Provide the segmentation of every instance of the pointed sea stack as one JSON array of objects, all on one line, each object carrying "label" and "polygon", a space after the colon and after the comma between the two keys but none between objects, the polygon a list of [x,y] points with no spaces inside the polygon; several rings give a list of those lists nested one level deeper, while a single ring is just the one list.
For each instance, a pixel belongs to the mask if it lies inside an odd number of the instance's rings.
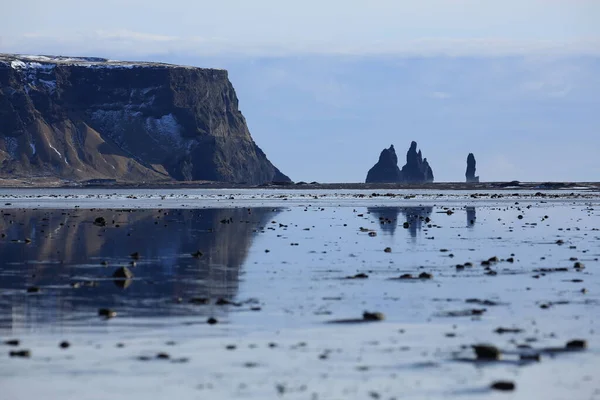
[{"label": "pointed sea stack", "polygon": [[410,148],[407,153],[407,161],[401,171],[398,166],[398,159],[393,145],[381,152],[379,160],[369,171],[366,179],[366,183],[426,183],[433,182],[434,178],[432,170],[427,161],[422,156],[421,150],[417,152],[417,143],[413,141]]},{"label": "pointed sea stack", "polygon": [[402,175],[402,181],[408,183],[429,183],[434,181],[433,171],[428,163],[427,159],[422,157],[422,153],[419,149],[417,153],[417,142],[412,141],[406,157],[406,165],[404,165],[401,171]]},{"label": "pointed sea stack", "polygon": [[479,177],[475,176],[476,168],[476,161],[474,156],[473,153],[470,153],[467,158],[467,167],[465,177],[466,175],[466,182],[469,183],[479,183]]},{"label": "pointed sea stack", "polygon": [[379,160],[368,172],[366,180],[366,183],[397,183],[402,181],[402,177],[401,172],[398,166],[398,160],[393,144],[388,149],[384,149],[380,154]]}]

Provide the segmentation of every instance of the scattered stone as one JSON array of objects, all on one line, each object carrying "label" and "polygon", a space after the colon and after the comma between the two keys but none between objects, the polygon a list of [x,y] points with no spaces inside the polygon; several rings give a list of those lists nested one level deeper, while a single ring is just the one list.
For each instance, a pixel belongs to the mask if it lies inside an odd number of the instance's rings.
[{"label": "scattered stone", "polygon": [[492,345],[473,345],[472,347],[475,353],[478,360],[498,360],[501,354],[500,350],[496,347]]},{"label": "scattered stone", "polygon": [[42,290],[40,288],[35,286],[30,286],[32,287],[28,287],[26,290],[27,293],[38,293]]},{"label": "scattered stone", "polygon": [[381,321],[385,319],[385,317],[383,313],[379,312],[364,312],[363,315],[363,319],[366,321]]},{"label": "scattered stone", "polygon": [[523,332],[523,330],[518,328],[510,328],[498,327],[494,332],[498,334],[514,333],[516,333],[514,334]]},{"label": "scattered stone", "polygon": [[139,260],[141,256],[139,252],[135,252],[130,254],[130,257],[135,260]]},{"label": "scattered stone", "polygon": [[224,298],[219,298],[215,303],[215,305],[221,306],[228,305],[237,306],[237,307],[241,306],[241,304],[228,300]]},{"label": "scattered stone", "polygon": [[504,391],[514,391],[516,386],[514,382],[508,381],[497,381],[493,383],[492,383],[490,387],[495,390]]},{"label": "scattered stone", "polygon": [[106,221],[104,217],[97,217],[94,221],[94,225],[102,227],[106,226]]},{"label": "scattered stone", "polygon": [[18,346],[20,345],[20,341],[17,339],[11,339],[3,342],[5,345],[12,346]]},{"label": "scattered stone", "polygon": [[212,317],[210,317],[209,319],[208,317],[207,324],[212,325],[217,324],[218,322],[216,318]]},{"label": "scattered stone", "polygon": [[193,253],[191,253],[191,256],[195,258],[199,258],[203,256],[203,253],[199,250]]},{"label": "scattered stone", "polygon": [[113,278],[122,279],[131,279],[135,276],[134,275],[127,267],[121,267],[116,270],[115,270],[113,274]]},{"label": "scattered stone", "polygon": [[392,251],[391,247],[386,247],[384,250],[384,252],[389,253],[393,252]]},{"label": "scattered stone", "polygon": [[359,273],[353,276],[349,276],[345,278],[347,279],[367,279],[369,276],[367,274],[363,273]]},{"label": "scattered stone", "polygon": [[189,303],[199,305],[204,305],[209,304],[210,299],[203,297],[194,297],[189,300]]},{"label": "scattered stone", "polygon": [[116,317],[117,313],[116,311],[110,309],[104,308],[100,308],[98,311],[98,315],[107,319]]},{"label": "scattered stone", "polygon": [[66,349],[70,347],[70,343],[67,341],[62,341],[59,345],[60,348],[62,349]]},{"label": "scattered stone", "polygon": [[31,355],[31,351],[29,350],[17,350],[15,351],[11,351],[9,352],[9,356],[12,357],[29,358]]},{"label": "scattered stone", "polygon": [[566,348],[572,350],[579,350],[586,349],[587,347],[587,341],[579,339],[575,339],[570,341],[566,343]]}]

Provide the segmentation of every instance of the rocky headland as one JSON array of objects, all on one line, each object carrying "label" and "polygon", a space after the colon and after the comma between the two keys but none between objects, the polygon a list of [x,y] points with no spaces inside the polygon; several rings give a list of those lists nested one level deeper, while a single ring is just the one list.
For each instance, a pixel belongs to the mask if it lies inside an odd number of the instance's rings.
[{"label": "rocky headland", "polygon": [[238,98],[225,70],[209,69],[144,62],[120,62],[97,58],[75,58],[0,54],[0,178],[20,178],[45,177],[77,182],[93,179],[108,179],[122,182],[208,181],[247,184],[260,184],[272,182],[290,182],[289,178],[276,168],[252,139],[244,118],[238,107]]}]

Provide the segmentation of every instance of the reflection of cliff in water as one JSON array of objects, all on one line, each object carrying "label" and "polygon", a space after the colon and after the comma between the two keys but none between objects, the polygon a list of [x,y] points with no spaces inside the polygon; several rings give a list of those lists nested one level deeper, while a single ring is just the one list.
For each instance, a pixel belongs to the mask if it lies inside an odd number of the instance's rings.
[{"label": "reflection of cliff in water", "polygon": [[[136,315],[166,315],[190,312],[186,305],[176,304],[178,297],[187,304],[191,297],[223,298],[232,299],[237,293],[240,268],[245,261],[256,231],[278,212],[271,209],[203,209],[194,210],[6,210],[0,219],[0,232],[5,235],[0,241],[0,292],[11,293],[0,297],[0,328],[11,326],[16,317],[32,323],[31,319],[53,321],[69,318],[69,314],[104,307],[115,307],[121,311],[135,308]],[[114,284],[111,278],[113,271],[120,266],[128,266],[135,275],[133,281],[121,288]],[[25,287],[36,286],[42,289],[41,294],[25,295]],[[138,252],[140,257],[135,266],[130,266],[133,252]],[[103,217],[106,222],[105,227],[93,223],[97,217]],[[203,252],[200,258],[190,256],[195,251]]]},{"label": "reflection of cliff in water", "polygon": [[[409,226],[407,229],[412,237],[416,237],[418,231],[422,229],[423,225],[426,225],[425,219],[431,215],[433,211],[433,207],[424,207],[370,207],[367,209],[370,214],[377,218],[383,231],[389,234],[394,235],[398,226],[402,226],[404,222],[408,222]],[[401,214],[403,218],[399,218]]]}]

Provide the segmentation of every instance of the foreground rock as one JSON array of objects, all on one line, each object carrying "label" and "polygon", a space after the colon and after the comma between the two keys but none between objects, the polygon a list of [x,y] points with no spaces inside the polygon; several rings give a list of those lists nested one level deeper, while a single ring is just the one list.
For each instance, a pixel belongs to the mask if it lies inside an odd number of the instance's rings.
[{"label": "foreground rock", "polygon": [[258,184],[275,181],[288,182],[289,178],[272,165],[251,137],[244,118],[238,108],[238,99],[226,71],[150,63],[119,62],[96,58],[73,58],[0,54],[0,177],[26,177],[42,175],[78,181],[105,182],[114,181],[213,181]]},{"label": "foreground rock", "polygon": [[466,182],[469,183],[479,183],[479,177],[475,176],[476,170],[476,161],[474,156],[473,153],[470,153],[467,158],[467,167],[465,175],[466,177]]},{"label": "foreground rock", "polygon": [[417,151],[417,143],[413,141],[407,153],[406,159],[406,163],[400,171],[398,164],[398,159],[393,145],[381,152],[378,162],[370,169],[367,175],[366,183],[430,183],[434,181],[434,177],[433,172],[426,158],[423,158],[421,150]]}]

